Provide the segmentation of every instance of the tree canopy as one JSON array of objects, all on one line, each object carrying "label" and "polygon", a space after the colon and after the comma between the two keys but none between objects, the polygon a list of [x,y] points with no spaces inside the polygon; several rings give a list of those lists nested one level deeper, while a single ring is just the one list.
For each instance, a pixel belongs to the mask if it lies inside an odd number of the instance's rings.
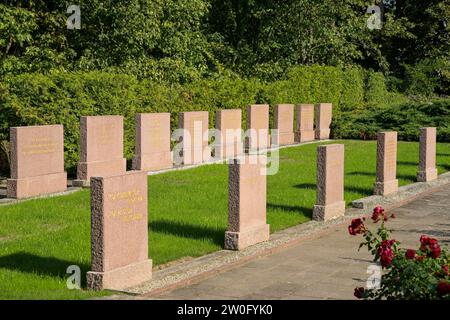
[{"label": "tree canopy", "polygon": [[[55,68],[69,71],[112,70],[134,74],[139,77],[171,82],[185,82],[212,76],[218,72],[228,70],[246,77],[257,77],[263,80],[282,79],[291,66],[319,64],[332,66],[357,65],[395,77],[415,80],[406,84],[405,90],[422,87],[420,78],[432,77],[435,81],[430,84],[437,93],[448,94],[450,50],[450,0],[388,0],[378,1],[352,0],[115,0],[78,0],[81,12],[81,30],[70,30],[66,27],[68,2],[60,0],[4,0],[0,6],[0,76],[29,72],[46,72]],[[373,13],[366,10],[374,3],[382,9],[382,29],[369,29],[366,22]]]}]

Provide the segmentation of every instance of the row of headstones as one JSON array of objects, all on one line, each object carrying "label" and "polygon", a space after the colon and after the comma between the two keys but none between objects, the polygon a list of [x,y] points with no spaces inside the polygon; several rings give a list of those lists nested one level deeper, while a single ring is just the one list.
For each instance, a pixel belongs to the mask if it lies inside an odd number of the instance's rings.
[{"label": "row of headstones", "polygon": [[[91,226],[92,268],[87,277],[88,287],[92,289],[109,289],[122,290],[152,279],[152,262],[148,257],[147,178],[145,172],[135,171],[120,176],[92,178],[91,189],[92,222]],[[235,158],[229,165],[228,228],[225,234],[224,249],[241,250],[251,245],[269,240],[270,230],[266,218],[266,206],[267,180],[265,172],[266,156],[257,154]],[[331,144],[319,146],[317,150],[317,197],[313,212],[313,220],[324,221],[343,216],[345,212],[344,189],[344,144]],[[378,134],[377,161],[377,178],[374,188],[375,194],[388,194],[396,191],[398,187],[396,176],[397,132],[383,132]],[[436,128],[422,128],[421,132],[420,145],[420,162],[418,176],[419,181],[429,181],[437,178],[436,159]]]},{"label": "row of headstones", "polygon": [[[15,127],[10,129],[11,152],[11,177],[7,182],[7,197],[20,199],[60,192],[67,190],[67,175],[64,171],[64,138],[62,125]],[[91,177],[126,173],[126,160],[123,154],[123,116],[87,116],[80,119],[80,161],[77,167],[77,179],[73,181],[74,186],[88,186]],[[316,104],[318,105],[304,104],[299,105],[285,104],[275,106],[275,134],[272,138],[274,145],[285,145],[302,142],[329,138],[332,113],[332,104]],[[170,113],[136,114],[135,153],[132,166],[134,170],[153,171],[172,168],[174,160],[170,146],[171,140]],[[211,152],[208,142],[208,111],[180,113],[179,120],[181,148],[179,152],[182,158],[181,164],[188,165],[210,161]],[[241,130],[242,117],[240,109],[216,111],[216,128],[220,134],[215,143],[215,158],[221,159],[234,157],[244,153]],[[245,137],[245,151],[266,149],[270,147],[269,130],[269,105],[248,105],[247,128],[256,133]],[[294,133],[294,108],[297,115],[296,131]],[[229,131],[237,132],[237,135],[227,135]],[[314,112],[316,124],[314,129]]]}]

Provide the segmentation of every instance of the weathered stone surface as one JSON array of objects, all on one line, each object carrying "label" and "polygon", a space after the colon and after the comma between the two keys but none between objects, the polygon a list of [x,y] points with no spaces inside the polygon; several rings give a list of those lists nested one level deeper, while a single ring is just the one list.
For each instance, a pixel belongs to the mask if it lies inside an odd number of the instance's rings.
[{"label": "weathered stone surface", "polygon": [[317,150],[317,199],[313,211],[313,219],[315,220],[324,221],[336,218],[345,214],[344,188],[344,144],[332,144],[330,145],[319,146]]},{"label": "weathered stone surface", "polygon": [[220,110],[216,112],[216,128],[218,132],[215,143],[215,158],[228,158],[237,156],[243,153],[242,132],[242,111],[239,109],[229,109],[227,110]]},{"label": "weathered stone surface", "polygon": [[279,104],[275,106],[274,113],[274,128],[276,132],[272,137],[272,144],[279,145],[289,145],[294,143],[294,131],[293,127],[294,117],[294,104]]},{"label": "weathered stone surface", "polygon": [[77,168],[77,179],[73,185],[88,185],[89,181],[92,176],[107,176],[120,174],[126,172],[126,160],[123,156],[123,116],[83,116],[80,120],[80,161]]},{"label": "weathered stone surface", "polygon": [[300,104],[295,107],[296,117],[296,121],[295,142],[304,142],[311,141],[315,140],[314,123],[314,104]]},{"label": "weathered stone surface", "polygon": [[145,171],[131,171],[122,175],[103,177],[91,177],[91,251],[92,269],[87,275],[87,282],[88,288],[96,290],[108,289],[119,290],[138,285],[143,282],[150,280],[152,275],[152,261],[148,259],[148,228],[147,175]]},{"label": "weathered stone surface", "polygon": [[245,148],[247,152],[262,150],[264,150],[270,147],[269,122],[269,105],[265,104],[261,105],[249,105],[247,108],[247,129],[245,141]]},{"label": "weathered stone surface", "polygon": [[181,152],[181,163],[187,165],[192,164],[196,164],[209,161],[211,158],[211,150],[208,144],[209,140],[208,133],[208,111],[194,111],[192,112],[182,112],[179,116],[179,128],[183,130],[181,141],[182,145]]},{"label": "weathered stone surface", "polygon": [[332,120],[332,103],[321,103],[315,105],[315,117],[316,123],[315,134],[315,138],[319,140],[324,140],[330,138],[330,128]]},{"label": "weathered stone surface", "polygon": [[170,113],[145,113],[141,114],[137,114],[135,120],[135,125],[136,129],[135,136],[135,155],[133,159],[133,170],[153,171],[165,169],[172,167],[172,154],[170,148],[171,131],[170,128]]},{"label": "weathered stone surface", "polygon": [[269,239],[269,226],[266,222],[266,166],[266,155],[250,155],[238,159],[234,159],[229,165],[229,193],[228,204],[229,208],[228,223],[228,230],[225,235],[225,248],[233,250],[241,250],[246,247]]},{"label": "weathered stone surface", "polygon": [[62,192],[67,189],[67,175],[64,171],[64,137],[62,125],[47,125],[43,126],[13,127],[10,130],[11,160],[11,178],[7,180],[7,197],[12,198],[21,199],[48,194]]},{"label": "weathered stone surface", "polygon": [[426,182],[434,180],[437,178],[438,174],[436,166],[436,127],[429,127],[427,128],[421,128],[420,133],[419,165],[419,170],[417,174],[417,180],[420,182]]},{"label": "weathered stone surface", "polygon": [[374,195],[387,195],[398,191],[398,181],[396,178],[397,156],[397,132],[378,132],[377,147],[377,171],[376,182],[374,186]]}]

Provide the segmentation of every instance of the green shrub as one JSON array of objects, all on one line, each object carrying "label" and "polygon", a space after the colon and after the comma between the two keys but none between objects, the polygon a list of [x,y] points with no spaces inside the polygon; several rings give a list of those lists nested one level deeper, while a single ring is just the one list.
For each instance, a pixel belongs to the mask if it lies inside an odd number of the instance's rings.
[{"label": "green shrub", "polygon": [[[333,130],[333,137],[341,136],[341,129],[347,135],[355,136],[354,127],[346,127],[345,121],[340,120],[341,110],[355,116],[364,111],[364,77],[364,71],[358,68],[342,68],[316,65],[291,68],[285,80],[264,84],[256,79],[243,79],[233,73],[223,72],[207,79],[199,79],[183,84],[169,84],[147,80],[140,81],[132,75],[96,71],[88,72],[67,72],[54,70],[48,74],[31,73],[7,77],[0,84],[0,141],[9,140],[9,127],[16,126],[54,124],[63,124],[65,129],[65,148],[66,170],[73,173],[79,158],[79,120],[81,116],[114,114],[125,116],[125,156],[129,159],[133,156],[134,140],[134,117],[137,112],[170,112],[172,129],[178,127],[178,114],[182,111],[195,111],[202,110],[210,112],[210,128],[214,125],[215,111],[219,109],[239,108],[243,110],[243,129],[246,121],[246,105],[254,103],[268,103],[272,105],[279,103],[307,103],[330,102],[334,105],[333,115],[334,119]],[[374,127],[370,135],[377,131]],[[271,107],[271,124],[273,119]]]},{"label": "green shrub", "polygon": [[337,138],[352,139],[375,139],[378,131],[389,130],[397,131],[400,140],[411,141],[417,141],[419,138],[419,129],[422,127],[432,126],[437,128],[437,137],[438,141],[450,141],[450,99],[439,99],[428,102],[411,102],[400,104],[395,104],[381,109],[371,108],[354,112],[344,112],[341,118],[334,122],[334,127],[335,133]]},{"label": "green shrub", "polygon": [[[199,110],[210,111],[210,126],[214,123],[214,110],[226,108],[240,108],[245,109],[245,105],[257,102],[261,84],[255,80],[246,81],[232,76],[224,76],[211,80],[199,80],[184,86],[160,84],[146,80],[139,82],[134,76],[102,72],[72,73],[53,71],[49,75],[35,74],[26,74],[7,78],[0,86],[0,141],[9,139],[9,127],[16,126],[54,124],[64,124],[65,139],[65,162],[67,171],[73,173],[79,158],[79,120],[81,116],[114,114],[124,116],[125,143],[125,156],[129,159],[133,156],[134,142],[134,117],[137,112],[170,112],[172,129],[178,126],[178,112]],[[244,122],[246,112],[243,112]]]},{"label": "green shrub", "polygon": [[428,97],[432,96],[436,93],[444,94],[448,95],[450,86],[450,61],[445,58],[428,58],[422,60],[415,65],[405,65],[407,87],[406,92],[411,95],[420,95]]}]

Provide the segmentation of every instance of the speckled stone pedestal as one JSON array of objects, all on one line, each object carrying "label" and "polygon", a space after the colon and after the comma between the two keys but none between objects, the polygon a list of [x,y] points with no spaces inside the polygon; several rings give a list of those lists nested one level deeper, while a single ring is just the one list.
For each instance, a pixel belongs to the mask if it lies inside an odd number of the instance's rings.
[{"label": "speckled stone pedestal", "polygon": [[83,116],[80,120],[80,161],[77,167],[77,179],[73,181],[73,186],[85,187],[90,185],[90,178],[94,176],[107,176],[120,174],[126,172],[126,160],[123,156],[123,116]]},{"label": "speckled stone pedestal", "polygon": [[397,132],[379,132],[377,140],[377,156],[376,179],[374,186],[374,195],[387,195],[398,191],[398,180],[396,179],[397,153]]},{"label": "speckled stone pedestal", "polygon": [[332,103],[321,103],[315,105],[315,119],[316,123],[315,134],[315,139],[320,140],[325,140],[330,138],[330,127],[332,120]]},{"label": "speckled stone pedestal", "polygon": [[228,206],[229,210],[228,223],[228,229],[225,234],[225,249],[236,250],[240,250],[257,243],[269,240],[269,226],[266,222],[266,191],[267,193],[266,169],[265,165],[266,161],[266,155],[247,155],[233,160],[229,165],[229,191]]},{"label": "speckled stone pedestal", "polygon": [[130,171],[122,175],[103,177],[91,177],[91,259],[92,263],[91,270],[87,275],[87,284],[89,289],[98,290],[106,289],[121,290],[138,285],[143,282],[151,280],[152,276],[152,263],[148,256],[148,228],[147,173],[143,171]]},{"label": "speckled stone pedestal", "polygon": [[438,173],[436,166],[436,127],[430,127],[428,128],[421,128],[420,138],[419,157],[419,170],[417,174],[417,181],[422,182],[426,182],[431,181],[437,179]]},{"label": "speckled stone pedestal", "polygon": [[295,141],[300,143],[303,142],[311,141],[315,140],[314,123],[314,104],[300,104],[295,107],[296,113],[296,122]]},{"label": "speckled stone pedestal", "polygon": [[316,204],[313,209],[313,219],[319,221],[326,221],[345,215],[344,188],[344,144],[332,144],[330,145],[319,146],[317,149],[317,197]]},{"label": "speckled stone pedestal", "polygon": [[67,174],[64,170],[64,137],[62,125],[47,125],[41,126],[14,127],[10,128],[11,162],[11,178],[7,180],[7,191],[6,193],[8,198],[23,199],[63,192],[67,190]]}]

